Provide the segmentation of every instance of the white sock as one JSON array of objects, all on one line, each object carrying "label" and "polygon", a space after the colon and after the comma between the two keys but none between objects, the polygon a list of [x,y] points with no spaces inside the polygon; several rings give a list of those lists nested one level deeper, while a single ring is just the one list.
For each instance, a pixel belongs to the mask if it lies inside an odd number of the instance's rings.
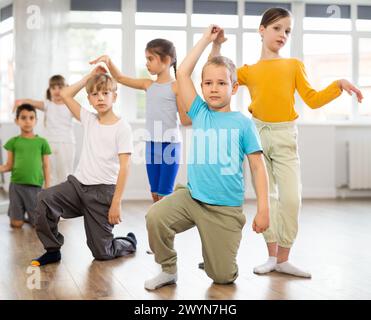
[{"label": "white sock", "polygon": [[258,266],[253,269],[254,273],[261,274],[269,273],[270,272],[274,271],[276,266],[277,260],[277,258],[273,256],[269,256],[268,260],[263,264]]},{"label": "white sock", "polygon": [[153,278],[145,281],[144,286],[147,290],[155,290],[163,286],[172,284],[176,283],[177,279],[177,273],[173,274],[170,274],[165,272],[161,272],[160,274]]},{"label": "white sock", "polygon": [[305,271],[299,269],[291,264],[287,261],[285,261],[285,262],[277,264],[275,270],[275,271],[292,275],[300,277],[309,278],[311,278],[311,274]]}]

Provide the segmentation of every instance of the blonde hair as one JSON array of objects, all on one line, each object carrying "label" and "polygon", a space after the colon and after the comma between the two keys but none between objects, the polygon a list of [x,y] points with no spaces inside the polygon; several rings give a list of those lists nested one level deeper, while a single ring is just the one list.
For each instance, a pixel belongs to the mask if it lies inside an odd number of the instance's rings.
[{"label": "blonde hair", "polygon": [[89,79],[86,85],[86,90],[88,94],[89,94],[96,90],[97,91],[109,91],[116,92],[117,90],[117,83],[110,75],[106,74],[98,74]]},{"label": "blonde hair", "polygon": [[232,84],[236,83],[237,82],[237,78],[236,67],[234,63],[229,58],[222,56],[217,56],[208,60],[203,67],[202,72],[202,79],[203,77],[204,69],[208,66],[210,65],[223,66],[227,68],[230,73],[230,77]]}]

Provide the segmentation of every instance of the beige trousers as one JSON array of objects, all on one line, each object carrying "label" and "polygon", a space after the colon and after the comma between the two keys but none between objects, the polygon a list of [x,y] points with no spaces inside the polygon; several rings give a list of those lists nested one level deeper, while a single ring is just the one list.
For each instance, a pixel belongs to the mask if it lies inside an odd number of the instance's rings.
[{"label": "beige trousers", "polygon": [[280,247],[291,248],[298,232],[298,219],[301,206],[301,188],[300,163],[298,154],[297,135],[297,127],[295,122],[286,122],[272,123],[264,122],[254,118],[255,123],[259,132],[262,144],[264,156],[269,178],[270,210],[270,227],[264,234],[265,241],[268,243],[277,242]]},{"label": "beige trousers", "polygon": [[155,203],[150,209],[146,216],[146,222],[148,233],[150,247],[155,255],[155,261],[162,265],[162,270],[168,273],[175,273],[177,270],[177,254],[174,248],[174,239],[175,235],[196,226],[199,232],[202,244],[202,251],[205,267],[205,271],[210,278],[216,283],[225,284],[233,282],[238,277],[238,267],[236,262],[236,258],[242,234],[242,229],[246,221],[245,215],[243,213],[242,207],[234,207],[210,205],[203,203],[192,198],[190,192],[187,187],[181,185],[177,185],[173,194],[170,195]]}]

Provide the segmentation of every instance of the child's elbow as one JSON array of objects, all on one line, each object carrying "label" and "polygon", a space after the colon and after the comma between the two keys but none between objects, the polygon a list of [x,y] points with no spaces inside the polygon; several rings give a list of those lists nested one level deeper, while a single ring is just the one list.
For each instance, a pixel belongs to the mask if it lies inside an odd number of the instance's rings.
[{"label": "child's elbow", "polygon": [[61,98],[64,99],[68,96],[67,88],[63,88],[60,93]]},{"label": "child's elbow", "polygon": [[323,106],[323,104],[321,104],[315,101],[308,101],[307,104],[311,109],[317,109]]}]

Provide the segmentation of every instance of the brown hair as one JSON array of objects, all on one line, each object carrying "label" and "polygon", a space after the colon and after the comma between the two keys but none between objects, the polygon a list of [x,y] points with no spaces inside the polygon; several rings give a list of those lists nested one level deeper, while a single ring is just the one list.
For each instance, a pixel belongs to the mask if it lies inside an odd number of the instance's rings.
[{"label": "brown hair", "polygon": [[86,85],[86,90],[88,94],[92,93],[95,90],[100,91],[105,90],[115,92],[117,89],[117,81],[113,80],[111,76],[107,74],[97,74],[89,79]]},{"label": "brown hair", "polygon": [[66,81],[64,77],[60,75],[53,75],[49,80],[49,86],[46,93],[46,98],[49,100],[51,100],[51,97],[50,88],[57,85],[58,86],[65,87],[66,85]]},{"label": "brown hair", "polygon": [[16,119],[18,120],[22,111],[26,110],[30,112],[34,112],[35,114],[35,118],[37,118],[37,114],[36,110],[32,105],[28,104],[22,104],[18,106],[16,110]]},{"label": "brown hair", "polygon": [[204,70],[206,66],[211,65],[222,66],[226,67],[229,71],[232,84],[233,84],[238,81],[237,80],[236,66],[235,65],[229,58],[222,56],[216,56],[207,61],[202,70],[202,78],[203,76]]},{"label": "brown hair", "polygon": [[164,39],[155,39],[147,43],[145,50],[152,53],[157,55],[160,56],[161,62],[162,60],[163,62],[168,55],[171,59],[170,67],[173,67],[175,76],[176,76],[177,66],[177,59],[176,50],[174,45],[171,41]]},{"label": "brown hair", "polygon": [[293,16],[289,10],[282,8],[278,7],[274,7],[266,10],[263,14],[260,24],[260,26],[264,26],[265,28],[279,20],[283,18],[289,17]]}]

